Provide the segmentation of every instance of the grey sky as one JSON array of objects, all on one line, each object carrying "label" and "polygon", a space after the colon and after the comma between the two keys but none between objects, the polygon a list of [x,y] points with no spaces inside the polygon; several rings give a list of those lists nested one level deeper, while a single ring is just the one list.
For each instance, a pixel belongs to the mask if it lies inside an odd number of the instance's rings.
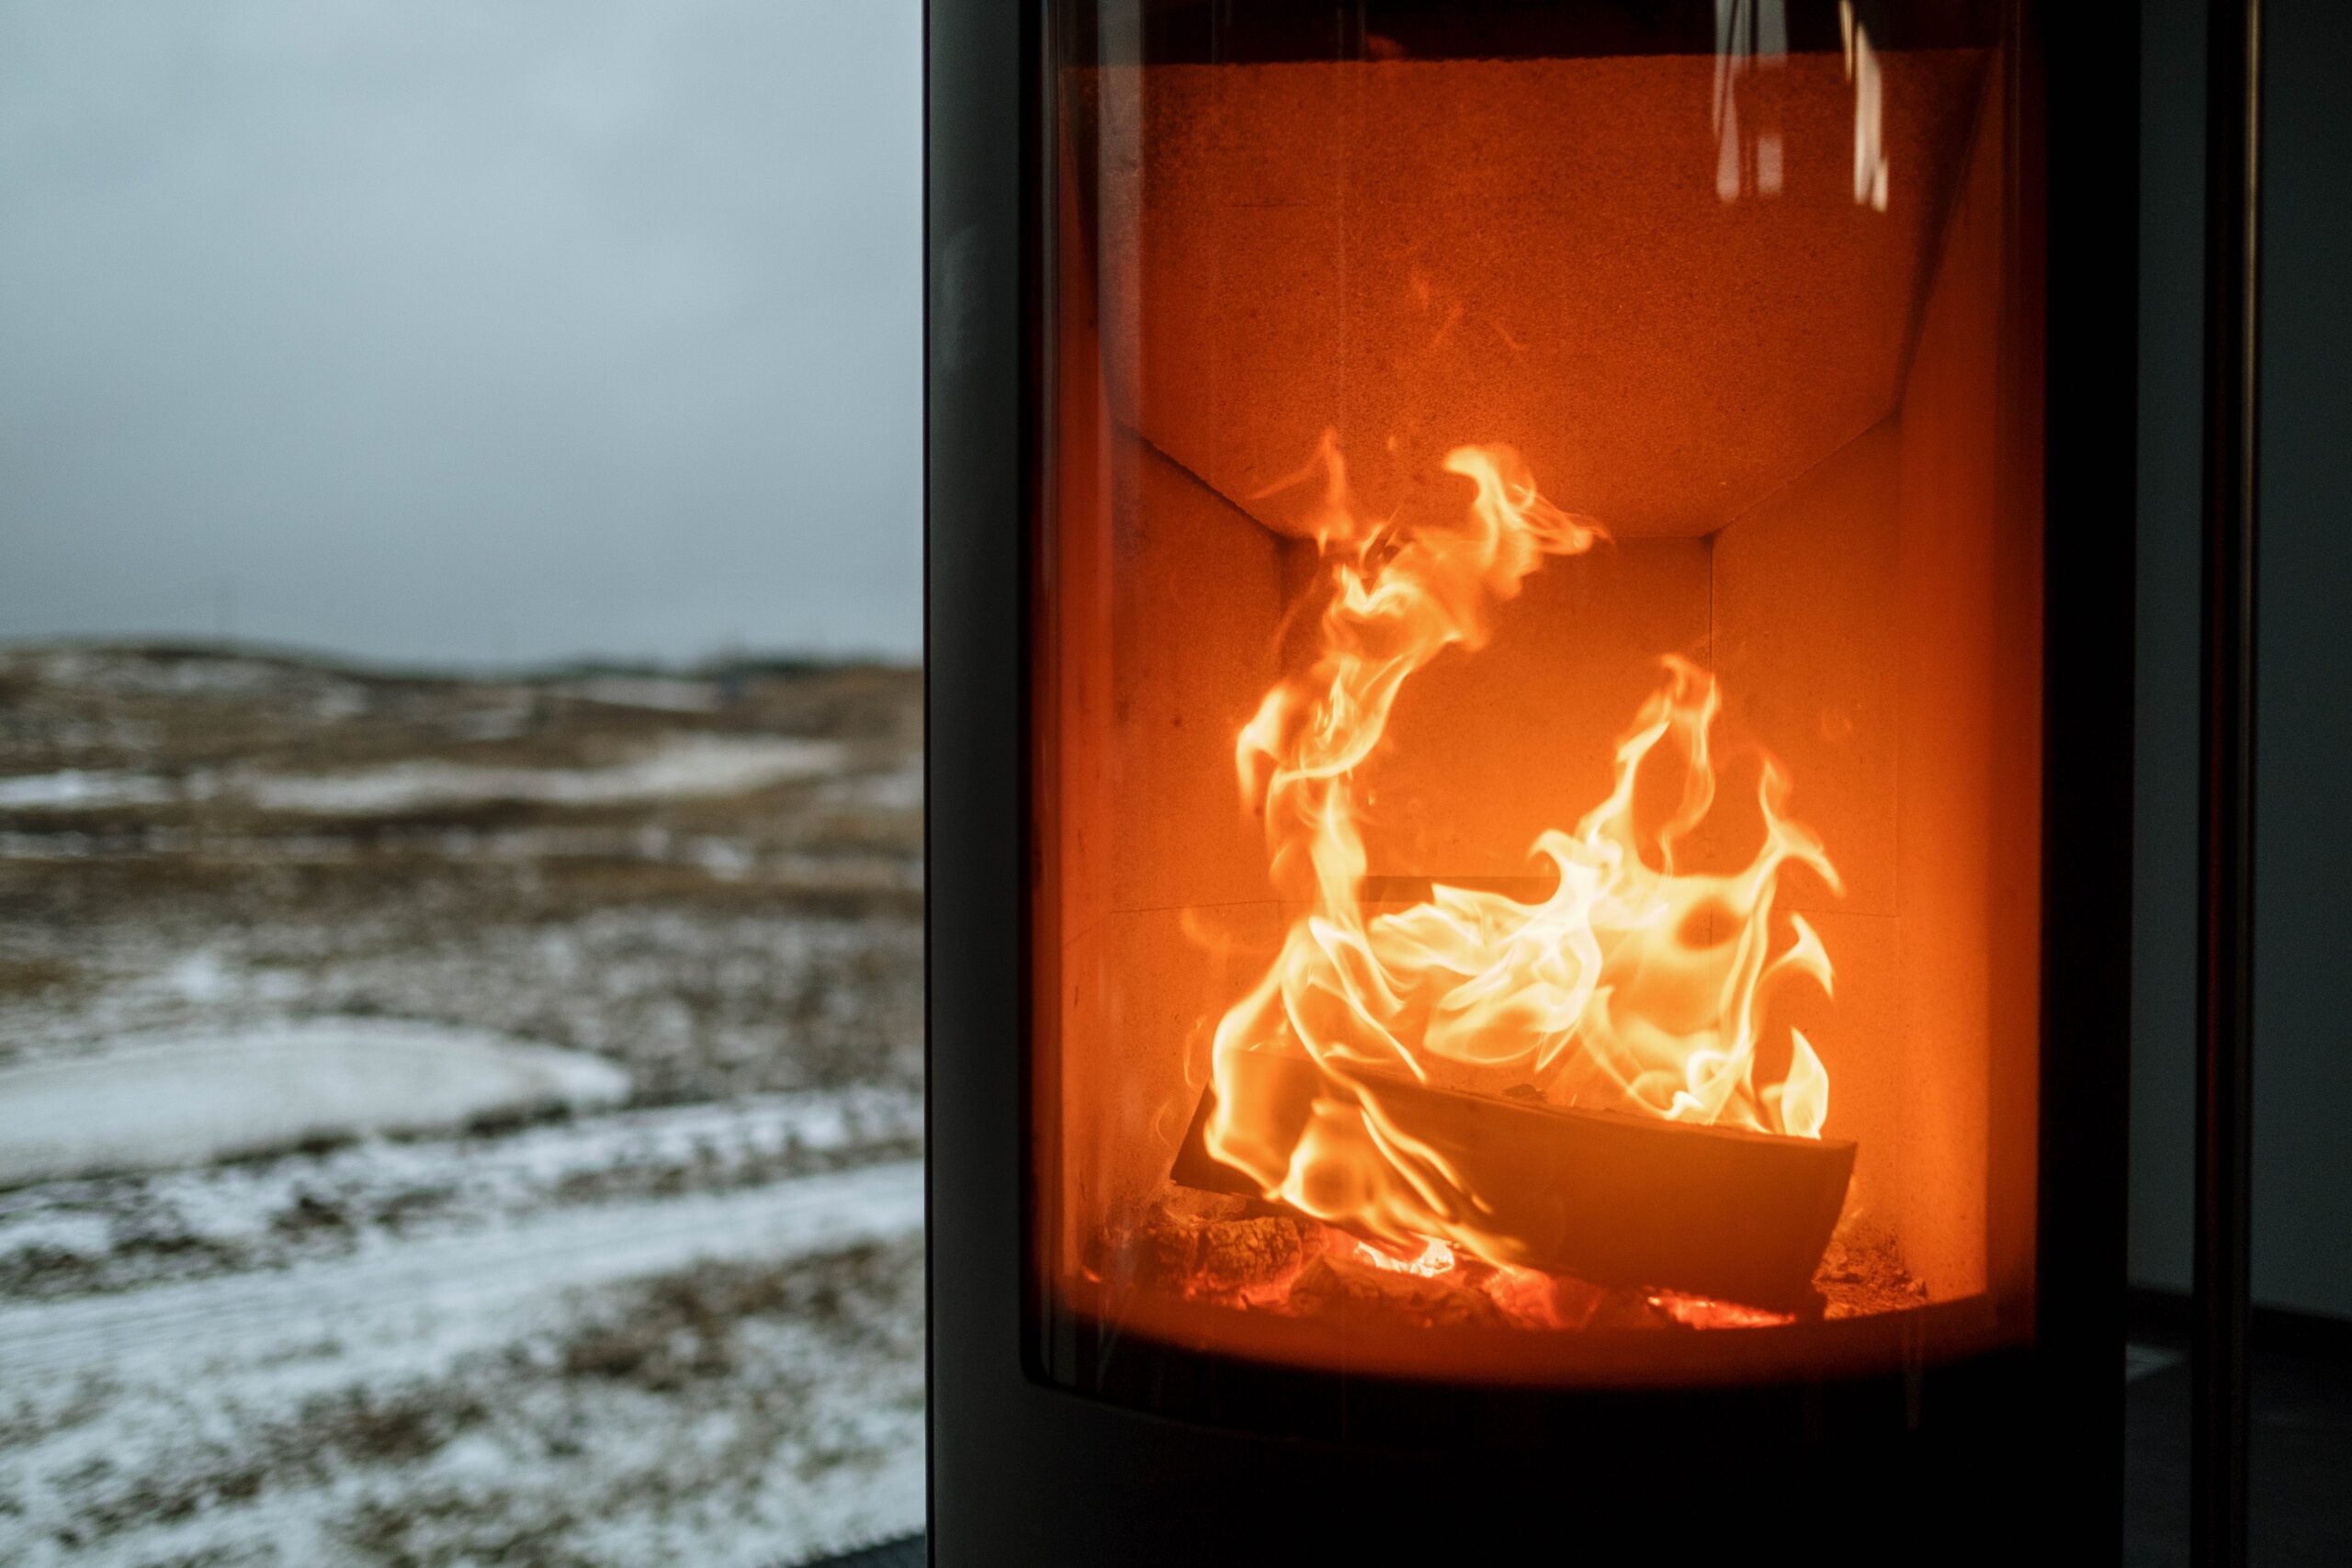
[{"label": "grey sky", "polygon": [[233,632],[387,659],[467,661],[597,654],[686,658],[727,646],[913,653],[920,644],[920,96],[917,0],[0,0],[0,637]]}]

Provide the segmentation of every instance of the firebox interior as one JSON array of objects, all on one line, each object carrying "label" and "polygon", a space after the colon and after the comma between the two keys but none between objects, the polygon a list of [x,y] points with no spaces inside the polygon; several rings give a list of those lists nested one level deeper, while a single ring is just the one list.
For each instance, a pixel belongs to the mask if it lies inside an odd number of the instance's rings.
[{"label": "firebox interior", "polygon": [[[1411,1373],[1618,1378],[1755,1375],[1792,1355],[1834,1355],[1837,1332],[1877,1357],[1936,1355],[2030,1332],[2038,1017],[2041,542],[2030,294],[2009,212],[2018,156],[1996,53],[1951,49],[1883,55],[1882,202],[1856,181],[1856,85],[1838,53],[1784,55],[1744,75],[1728,132],[1719,58],[1333,62],[1068,69],[1062,73],[1050,318],[1054,421],[1035,564],[1035,902],[1032,909],[1035,1258],[1049,1316],[1237,1353]],[[1262,1303],[1196,1300],[1121,1248],[1167,1189],[1204,1089],[1216,1021],[1266,968],[1299,908],[1269,880],[1266,829],[1236,793],[1236,739],[1272,685],[1313,658],[1319,448],[1329,432],[1365,511],[1407,524],[1461,513],[1470,488],[1442,463],[1463,442],[1510,444],[1549,501],[1605,528],[1606,544],[1544,563],[1494,607],[1484,646],[1450,648],[1407,681],[1363,778],[1367,906],[1404,906],[1439,884],[1542,890],[1530,845],[1611,792],[1615,742],[1672,655],[1720,677],[1726,798],[1755,790],[1755,757],[1770,753],[1793,781],[1788,805],[1835,858],[1839,887],[1799,867],[1779,894],[1835,957],[1835,990],[1792,986],[1772,1006],[1817,1052],[1831,1082],[1824,1135],[1855,1145],[1840,1235],[1875,1237],[1913,1282],[1899,1334],[1851,1319],[1747,1328],[1697,1355],[1674,1332],[1485,1335],[1480,1324],[1393,1332],[1362,1310],[1273,1324]],[[1694,854],[1738,858],[1755,819],[1726,808],[1695,840]]]}]

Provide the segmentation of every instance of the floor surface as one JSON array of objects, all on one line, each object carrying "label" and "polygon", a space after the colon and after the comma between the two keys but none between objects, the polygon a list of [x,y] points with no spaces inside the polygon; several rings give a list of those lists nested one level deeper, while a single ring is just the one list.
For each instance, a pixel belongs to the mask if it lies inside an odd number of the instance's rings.
[{"label": "floor surface", "polygon": [[[2352,1562],[2352,1360],[2327,1354],[2258,1351],[2253,1358],[2252,1503],[2250,1557],[2254,1568],[2340,1568]],[[2188,1526],[2189,1381],[2187,1357],[2177,1346],[2155,1337],[2126,1347],[2126,1490],[2123,1562],[2127,1568],[2185,1568],[2188,1562]],[[842,1558],[821,1568],[921,1568],[925,1559],[919,1536]]]},{"label": "floor surface", "polygon": [[[2253,1357],[2250,1558],[2253,1568],[2338,1568],[2352,1562],[2352,1361],[2335,1356],[2257,1350]],[[2188,1360],[2176,1348],[2157,1344],[2132,1348],[2138,1356],[2165,1355],[2160,1364],[2146,1366],[2127,1386],[2125,1562],[2128,1568],[2172,1568],[2188,1563],[2188,1468],[2190,1390]]]}]

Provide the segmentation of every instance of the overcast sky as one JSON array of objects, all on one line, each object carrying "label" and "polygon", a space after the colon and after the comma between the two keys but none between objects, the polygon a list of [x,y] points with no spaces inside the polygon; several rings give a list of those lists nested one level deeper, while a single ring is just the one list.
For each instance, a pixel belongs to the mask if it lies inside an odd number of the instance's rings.
[{"label": "overcast sky", "polygon": [[915,653],[920,640],[920,90],[917,0],[0,0],[0,638],[217,633],[390,660],[468,662],[595,655],[689,659],[727,646]]}]

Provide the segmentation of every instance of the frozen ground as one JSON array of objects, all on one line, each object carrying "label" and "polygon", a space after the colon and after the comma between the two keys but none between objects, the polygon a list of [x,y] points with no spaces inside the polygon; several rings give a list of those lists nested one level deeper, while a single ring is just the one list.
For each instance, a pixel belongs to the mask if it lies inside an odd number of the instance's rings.
[{"label": "frozen ground", "polygon": [[922,1507],[920,1167],[899,1161],[750,1190],[562,1213],[529,1226],[385,1249],[334,1263],[0,1311],[0,1560],[28,1564],[436,1562],[775,1564],[918,1526]]},{"label": "frozen ground", "polygon": [[518,682],[400,676],[215,649],[0,649],[0,1562],[51,1564],[780,1564],[918,1524],[921,1506],[919,688],[909,671],[747,667],[707,675],[607,670]]}]

